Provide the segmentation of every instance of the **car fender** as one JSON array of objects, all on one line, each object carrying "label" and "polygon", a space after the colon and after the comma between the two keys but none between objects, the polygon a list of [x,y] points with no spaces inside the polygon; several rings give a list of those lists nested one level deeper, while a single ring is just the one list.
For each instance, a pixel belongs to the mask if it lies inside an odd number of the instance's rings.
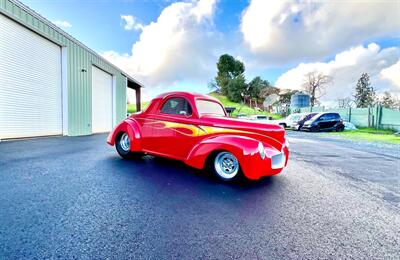
[{"label": "car fender", "polygon": [[126,118],[126,119],[116,126],[110,133],[107,139],[107,143],[113,146],[115,145],[115,140],[120,132],[127,132],[131,142],[131,151],[133,152],[142,150],[141,149],[141,134],[138,122],[134,119],[130,118]]},{"label": "car fender", "polygon": [[195,146],[193,148],[186,159],[185,163],[195,168],[199,169],[203,169],[205,165],[207,159],[210,154],[216,151],[225,150],[230,152],[238,159],[240,164],[243,171],[245,171],[248,165],[249,159],[255,155],[259,156],[258,153],[258,145],[259,141],[255,139],[248,137],[244,136],[224,135],[219,136],[211,137],[204,140]]}]

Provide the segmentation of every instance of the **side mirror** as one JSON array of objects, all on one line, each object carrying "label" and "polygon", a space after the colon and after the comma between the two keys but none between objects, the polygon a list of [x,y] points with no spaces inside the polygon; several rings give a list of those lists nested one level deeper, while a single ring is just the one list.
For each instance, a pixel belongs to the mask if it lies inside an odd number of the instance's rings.
[{"label": "side mirror", "polygon": [[186,116],[187,116],[187,112],[182,110],[182,111],[179,112],[179,115]]},{"label": "side mirror", "polygon": [[230,117],[231,115],[232,114],[235,109],[236,111],[236,108],[234,107],[225,107],[225,111],[227,112]]}]

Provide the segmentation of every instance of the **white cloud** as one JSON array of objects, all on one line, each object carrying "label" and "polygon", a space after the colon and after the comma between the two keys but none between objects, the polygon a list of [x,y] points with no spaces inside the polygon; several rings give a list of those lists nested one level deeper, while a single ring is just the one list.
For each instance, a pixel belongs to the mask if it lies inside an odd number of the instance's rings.
[{"label": "white cloud", "polygon": [[162,88],[187,80],[196,83],[202,82],[205,86],[208,80],[212,78],[215,73],[215,62],[220,54],[214,44],[219,40],[219,34],[215,31],[212,20],[215,9],[216,0],[201,0],[196,2],[177,2],[170,5],[163,10],[156,21],[144,26],[141,33],[138,41],[133,44],[131,53],[122,54],[112,51],[105,52],[103,55],[106,59],[120,67],[145,84],[145,91],[154,88]]},{"label": "white cloud", "polygon": [[400,59],[398,62],[391,66],[384,69],[380,72],[380,75],[382,79],[389,80],[392,84],[393,86],[397,86],[399,89],[400,91]]},{"label": "white cloud", "polygon": [[124,29],[127,30],[142,30],[144,26],[141,24],[136,22],[136,18],[134,16],[130,15],[122,15],[120,16],[124,24]]},{"label": "white cloud", "polygon": [[327,88],[327,92],[321,101],[333,101],[339,98],[351,97],[354,92],[355,85],[362,73],[369,73],[371,84],[378,92],[387,90],[395,92],[400,92],[399,72],[400,60],[400,48],[395,47],[382,49],[375,43],[371,43],[366,47],[358,46],[342,52],[336,55],[334,59],[328,62],[302,63],[281,75],[277,80],[275,85],[280,88],[300,89],[306,74],[313,71],[318,71],[324,74],[332,76],[333,80],[332,85]]},{"label": "white cloud", "polygon": [[69,21],[55,20],[57,21],[53,21],[52,23],[59,27],[64,28],[68,28],[72,27],[71,23],[67,22]]},{"label": "white cloud", "polygon": [[243,13],[241,23],[241,30],[244,41],[254,55],[265,63],[273,60],[282,62],[297,61],[304,59],[310,60],[314,58],[320,58],[355,45],[361,44],[366,40],[370,40],[376,37],[399,35],[400,31],[400,21],[398,17],[400,12],[400,5],[398,1],[323,1],[296,0],[278,1],[252,0],[247,8]]}]

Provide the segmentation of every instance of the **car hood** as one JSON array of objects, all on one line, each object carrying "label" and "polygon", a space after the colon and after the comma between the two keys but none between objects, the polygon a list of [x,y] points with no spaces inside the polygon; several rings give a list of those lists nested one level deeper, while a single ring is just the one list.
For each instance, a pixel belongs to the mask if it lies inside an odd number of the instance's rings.
[{"label": "car hood", "polygon": [[201,116],[201,124],[207,126],[230,129],[238,130],[243,132],[243,134],[250,133],[261,135],[269,139],[273,139],[277,141],[282,144],[285,142],[285,131],[282,127],[278,125],[265,123],[261,122],[257,122],[239,119],[224,117]]}]

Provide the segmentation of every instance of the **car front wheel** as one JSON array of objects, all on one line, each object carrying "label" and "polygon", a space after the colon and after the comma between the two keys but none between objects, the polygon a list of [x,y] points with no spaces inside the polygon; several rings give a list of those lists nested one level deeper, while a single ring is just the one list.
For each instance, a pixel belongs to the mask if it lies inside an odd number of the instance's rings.
[{"label": "car front wheel", "polygon": [[320,130],[318,126],[312,126],[310,130],[312,132],[318,132]]},{"label": "car front wheel", "polygon": [[127,133],[125,132],[121,133],[116,140],[115,144],[116,148],[117,151],[120,156],[125,159],[131,159],[137,157],[139,157],[143,154],[139,153],[133,152],[130,151],[131,147],[131,141]]},{"label": "car front wheel", "polygon": [[217,154],[216,155],[213,162],[213,166],[214,174],[220,179],[224,181],[232,181],[238,178],[239,177],[240,167],[238,159],[231,153],[226,151],[222,151]]}]

